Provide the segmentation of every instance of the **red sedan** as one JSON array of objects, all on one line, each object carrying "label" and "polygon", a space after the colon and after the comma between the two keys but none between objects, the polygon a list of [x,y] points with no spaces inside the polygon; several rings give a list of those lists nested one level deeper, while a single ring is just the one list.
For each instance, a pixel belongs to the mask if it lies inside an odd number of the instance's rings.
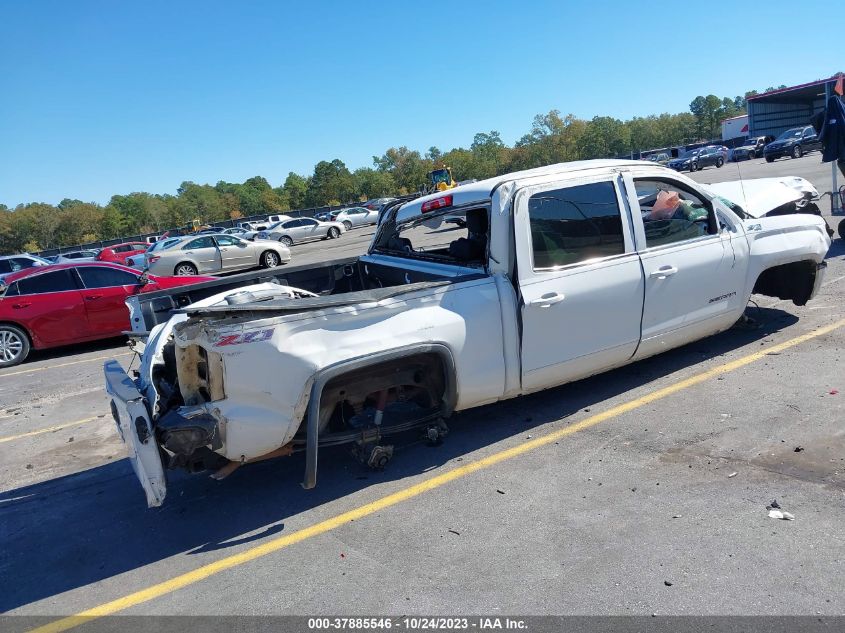
[{"label": "red sedan", "polygon": [[22,363],[32,349],[42,349],[118,336],[130,329],[128,309],[124,301],[131,295],[215,279],[207,276],[165,277],[145,276],[130,268],[110,263],[85,262],[61,264],[25,269],[8,275],[0,286],[0,369]]},{"label": "red sedan", "polygon": [[127,242],[129,243],[117,244],[103,248],[94,258],[98,261],[116,263],[125,265],[127,258],[137,254],[145,252],[150,245],[142,242]]}]

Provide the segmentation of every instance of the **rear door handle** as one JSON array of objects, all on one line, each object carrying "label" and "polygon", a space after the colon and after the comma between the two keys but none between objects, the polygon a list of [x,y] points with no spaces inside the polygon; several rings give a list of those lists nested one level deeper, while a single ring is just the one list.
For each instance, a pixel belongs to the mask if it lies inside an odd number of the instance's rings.
[{"label": "rear door handle", "polygon": [[102,295],[86,295],[85,298],[86,300],[91,301],[98,300],[102,298]]},{"label": "rear door handle", "polygon": [[550,292],[544,294],[537,298],[529,301],[528,305],[536,307],[545,308],[549,307],[562,301],[566,298],[563,293],[554,292]]},{"label": "rear door handle", "polygon": [[650,273],[650,277],[654,278],[663,279],[670,276],[675,274],[678,272],[678,268],[673,266],[664,266]]},{"label": "rear door handle", "polygon": [[21,303],[16,303],[11,306],[15,309],[23,309],[28,307],[32,304],[29,302],[19,302]]}]

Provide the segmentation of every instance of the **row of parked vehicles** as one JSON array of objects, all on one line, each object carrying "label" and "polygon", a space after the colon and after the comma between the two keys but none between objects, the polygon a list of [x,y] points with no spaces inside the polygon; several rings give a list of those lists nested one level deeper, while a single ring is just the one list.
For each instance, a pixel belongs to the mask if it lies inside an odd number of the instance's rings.
[{"label": "row of parked vehicles", "polygon": [[693,172],[709,166],[720,168],[728,161],[738,161],[763,158],[770,163],[781,157],[800,158],[808,152],[821,149],[821,142],[812,126],[802,126],[786,130],[776,138],[772,136],[748,137],[742,145],[731,150],[724,145],[711,145],[685,151],[674,159],[666,152],[655,153],[648,156],[644,160],[667,166],[677,171],[686,171]]},{"label": "row of parked vehicles", "polygon": [[236,227],[209,227],[184,236],[158,236],[149,242],[128,242],[99,249],[82,249],[47,258],[27,253],[0,257],[0,368],[16,365],[26,359],[30,351],[118,336],[130,329],[130,318],[125,302],[131,296],[217,279],[208,275],[243,271],[256,268],[271,268],[290,263],[292,245],[317,240],[338,238],[348,230],[377,223],[381,207],[391,199],[379,199],[373,207],[353,207],[332,212],[319,219],[275,215],[262,222],[245,222]]}]

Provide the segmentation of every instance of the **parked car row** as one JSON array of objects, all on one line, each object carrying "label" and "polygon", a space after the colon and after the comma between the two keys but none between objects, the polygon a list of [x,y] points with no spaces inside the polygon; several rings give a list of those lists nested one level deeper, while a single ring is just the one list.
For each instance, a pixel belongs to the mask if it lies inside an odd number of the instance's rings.
[{"label": "parked car row", "polygon": [[36,265],[10,273],[0,285],[0,368],[12,366],[24,361],[32,349],[43,349],[118,336],[130,329],[129,314],[125,301],[131,295],[211,280],[214,277],[161,277],[145,274],[118,264],[103,262],[78,262],[73,263]]}]

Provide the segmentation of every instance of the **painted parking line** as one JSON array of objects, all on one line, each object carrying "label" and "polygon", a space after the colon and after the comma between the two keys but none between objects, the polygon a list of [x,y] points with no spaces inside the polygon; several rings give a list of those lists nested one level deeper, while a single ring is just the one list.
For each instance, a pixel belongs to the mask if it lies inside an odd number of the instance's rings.
[{"label": "painted parking line", "polygon": [[461,466],[305,528],[211,563],[90,609],[54,621],[34,629],[29,633],[56,633],[70,629],[97,618],[113,614],[138,605],[196,583],[227,570],[243,565],[295,544],[336,529],[353,521],[376,513],[489,467],[514,458],[662,399],[790,348],[845,326],[845,318],[831,324],[713,368],[565,427]]},{"label": "painted parking line", "polygon": [[63,363],[28,369],[5,373],[0,374],[0,378],[8,376],[18,375],[41,371],[84,363],[115,358],[125,356],[133,355],[135,352],[125,352],[123,353],[113,354]]},{"label": "painted parking line", "polygon": [[78,426],[102,418],[95,416],[73,422],[72,422],[32,431],[10,436],[0,437],[0,443],[4,443],[13,441],[24,438],[57,431],[67,428]]}]

